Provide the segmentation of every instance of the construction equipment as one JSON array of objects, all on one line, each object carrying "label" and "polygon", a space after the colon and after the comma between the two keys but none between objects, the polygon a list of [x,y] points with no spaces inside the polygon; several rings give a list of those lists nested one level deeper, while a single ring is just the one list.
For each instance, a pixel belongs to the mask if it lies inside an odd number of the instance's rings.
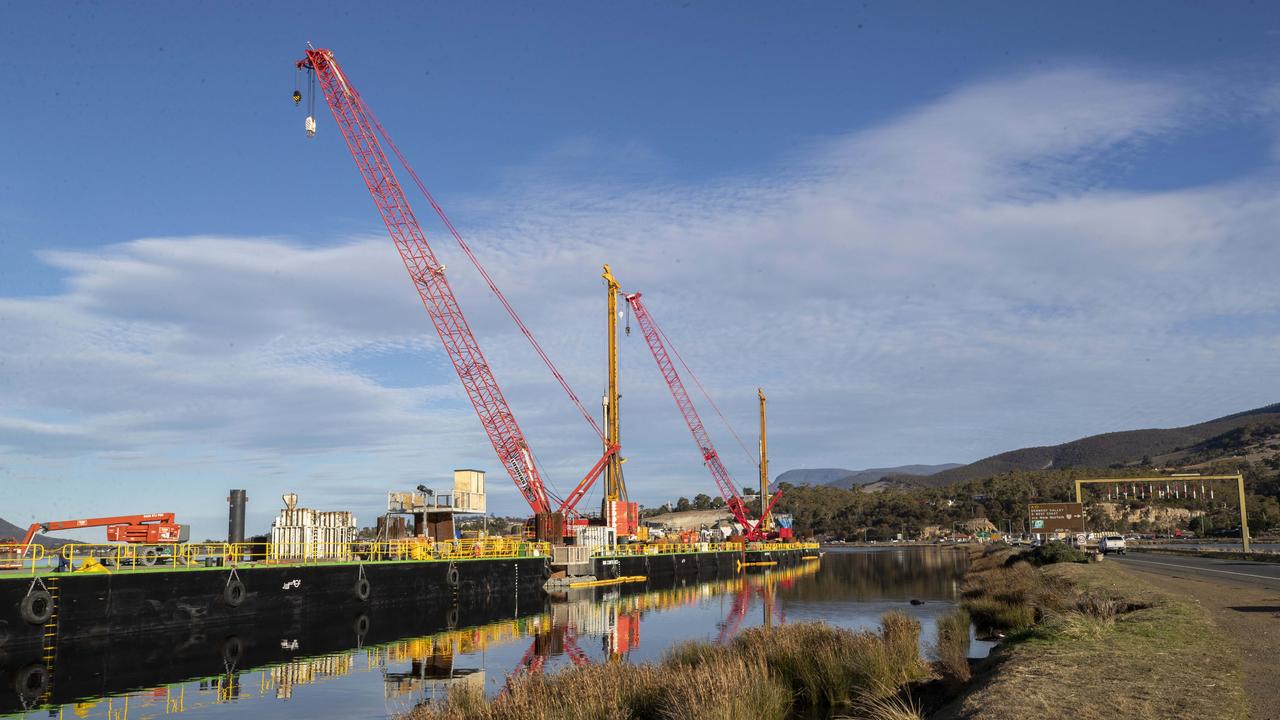
[{"label": "construction equipment", "polygon": [[[446,351],[502,465],[537,516],[558,513],[576,514],[575,505],[620,449],[606,442],[604,454],[560,505],[554,508],[533,454],[465,318],[446,277],[445,266],[437,260],[396,177],[382,143],[391,150],[514,321],[586,419],[603,440],[604,434],[464,241],[339,66],[331,50],[308,47],[296,68],[308,71],[312,88],[317,80],[361,176],[395,244]],[[309,98],[306,130],[309,137],[315,135],[314,103],[316,94],[313,89]]]},{"label": "construction equipment", "polygon": [[[613,275],[609,265],[604,264],[602,277],[605,282],[607,299],[607,389],[603,401],[605,436],[603,441],[606,450],[612,446],[620,446],[620,402],[617,333],[619,283]],[[624,459],[617,453],[613,453],[605,470],[606,491],[603,503],[602,519],[606,525],[614,528],[618,537],[634,536],[638,529],[638,504],[629,502],[622,469]]]},{"label": "construction equipment", "polygon": [[30,525],[22,542],[26,554],[36,534],[93,527],[105,527],[108,542],[118,542],[141,545],[170,545],[186,542],[189,538],[189,525],[176,524],[174,513],[154,513],[147,514],[39,522]]},{"label": "construction equipment", "polygon": [[728,508],[737,522],[743,526],[748,540],[762,540],[766,537],[760,525],[782,494],[777,492],[770,503],[762,508],[762,519],[752,523],[747,514],[745,504],[738,492],[737,487],[715,448],[671,359],[664,342],[662,332],[656,325],[641,299],[641,293],[631,293],[624,296],[635,314],[637,322],[664,379],[693,437],[705,464],[715,481]]},{"label": "construction equipment", "polygon": [[766,408],[766,398],[762,388],[758,388],[760,430],[759,453],[760,511],[760,519],[759,524],[761,531],[768,533],[772,528],[771,516],[768,511],[769,505],[768,470]]}]

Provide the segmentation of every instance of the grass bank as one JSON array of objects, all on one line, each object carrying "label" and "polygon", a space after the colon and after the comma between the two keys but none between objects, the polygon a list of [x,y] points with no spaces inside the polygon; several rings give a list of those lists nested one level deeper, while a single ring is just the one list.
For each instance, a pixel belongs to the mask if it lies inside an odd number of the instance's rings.
[{"label": "grass bank", "polygon": [[785,720],[801,712],[852,712],[861,717],[889,720],[918,717],[897,698],[901,688],[928,677],[930,670],[919,654],[920,624],[899,611],[883,615],[880,632],[855,632],[817,623],[803,623],[767,629],[753,627],[725,646],[690,641],[672,648],[661,662],[644,664],[610,663],[573,667],[554,674],[528,673],[513,676],[500,696],[487,700],[481,687],[463,685],[452,690],[444,702],[421,705],[407,716],[408,720],[677,720]]},{"label": "grass bank", "polygon": [[995,549],[977,557],[963,590],[963,605],[981,629],[1006,638],[989,659],[978,665],[973,679],[959,690],[958,697],[929,716],[938,719],[1020,720],[1025,718],[1085,720],[1195,718],[1199,720],[1231,720],[1247,718],[1239,652],[1213,624],[1205,611],[1195,601],[1164,593],[1113,564],[1064,562],[1038,568],[1009,549]]}]

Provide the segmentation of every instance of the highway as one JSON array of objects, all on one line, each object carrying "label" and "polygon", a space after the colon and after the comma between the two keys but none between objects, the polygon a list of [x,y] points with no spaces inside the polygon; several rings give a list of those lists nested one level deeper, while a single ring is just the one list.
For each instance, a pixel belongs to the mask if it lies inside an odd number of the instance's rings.
[{"label": "highway", "polygon": [[1202,579],[1223,584],[1241,585],[1266,590],[1280,590],[1280,563],[1258,562],[1136,552],[1123,556],[1109,555],[1107,559],[1136,569],[1168,576]]}]

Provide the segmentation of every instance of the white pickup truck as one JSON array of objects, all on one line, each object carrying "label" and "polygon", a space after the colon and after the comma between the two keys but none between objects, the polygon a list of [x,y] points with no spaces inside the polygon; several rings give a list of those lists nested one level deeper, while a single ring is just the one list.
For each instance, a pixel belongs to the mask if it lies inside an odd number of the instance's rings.
[{"label": "white pickup truck", "polygon": [[1106,554],[1117,553],[1122,555],[1126,553],[1126,542],[1123,536],[1116,534],[1110,534],[1104,536],[1098,543],[1099,552]]}]

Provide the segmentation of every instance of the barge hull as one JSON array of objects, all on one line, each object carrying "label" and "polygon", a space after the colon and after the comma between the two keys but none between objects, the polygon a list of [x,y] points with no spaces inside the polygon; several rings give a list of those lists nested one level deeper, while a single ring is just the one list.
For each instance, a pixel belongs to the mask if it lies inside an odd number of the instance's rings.
[{"label": "barge hull", "polygon": [[[545,557],[523,557],[442,562],[416,562],[344,563],[309,565],[260,565],[231,568],[138,570],[134,572],[43,575],[38,580],[56,596],[55,618],[51,623],[58,642],[201,627],[230,627],[251,624],[265,618],[283,622],[331,613],[335,610],[356,611],[412,602],[427,607],[449,608],[498,596],[513,596],[540,591],[549,571]],[[46,639],[47,626],[24,621],[19,608],[32,587],[33,577],[0,578],[0,646],[41,645]],[[238,582],[243,592],[238,600],[229,599],[228,588]],[[362,587],[368,591],[362,600]]]}]

